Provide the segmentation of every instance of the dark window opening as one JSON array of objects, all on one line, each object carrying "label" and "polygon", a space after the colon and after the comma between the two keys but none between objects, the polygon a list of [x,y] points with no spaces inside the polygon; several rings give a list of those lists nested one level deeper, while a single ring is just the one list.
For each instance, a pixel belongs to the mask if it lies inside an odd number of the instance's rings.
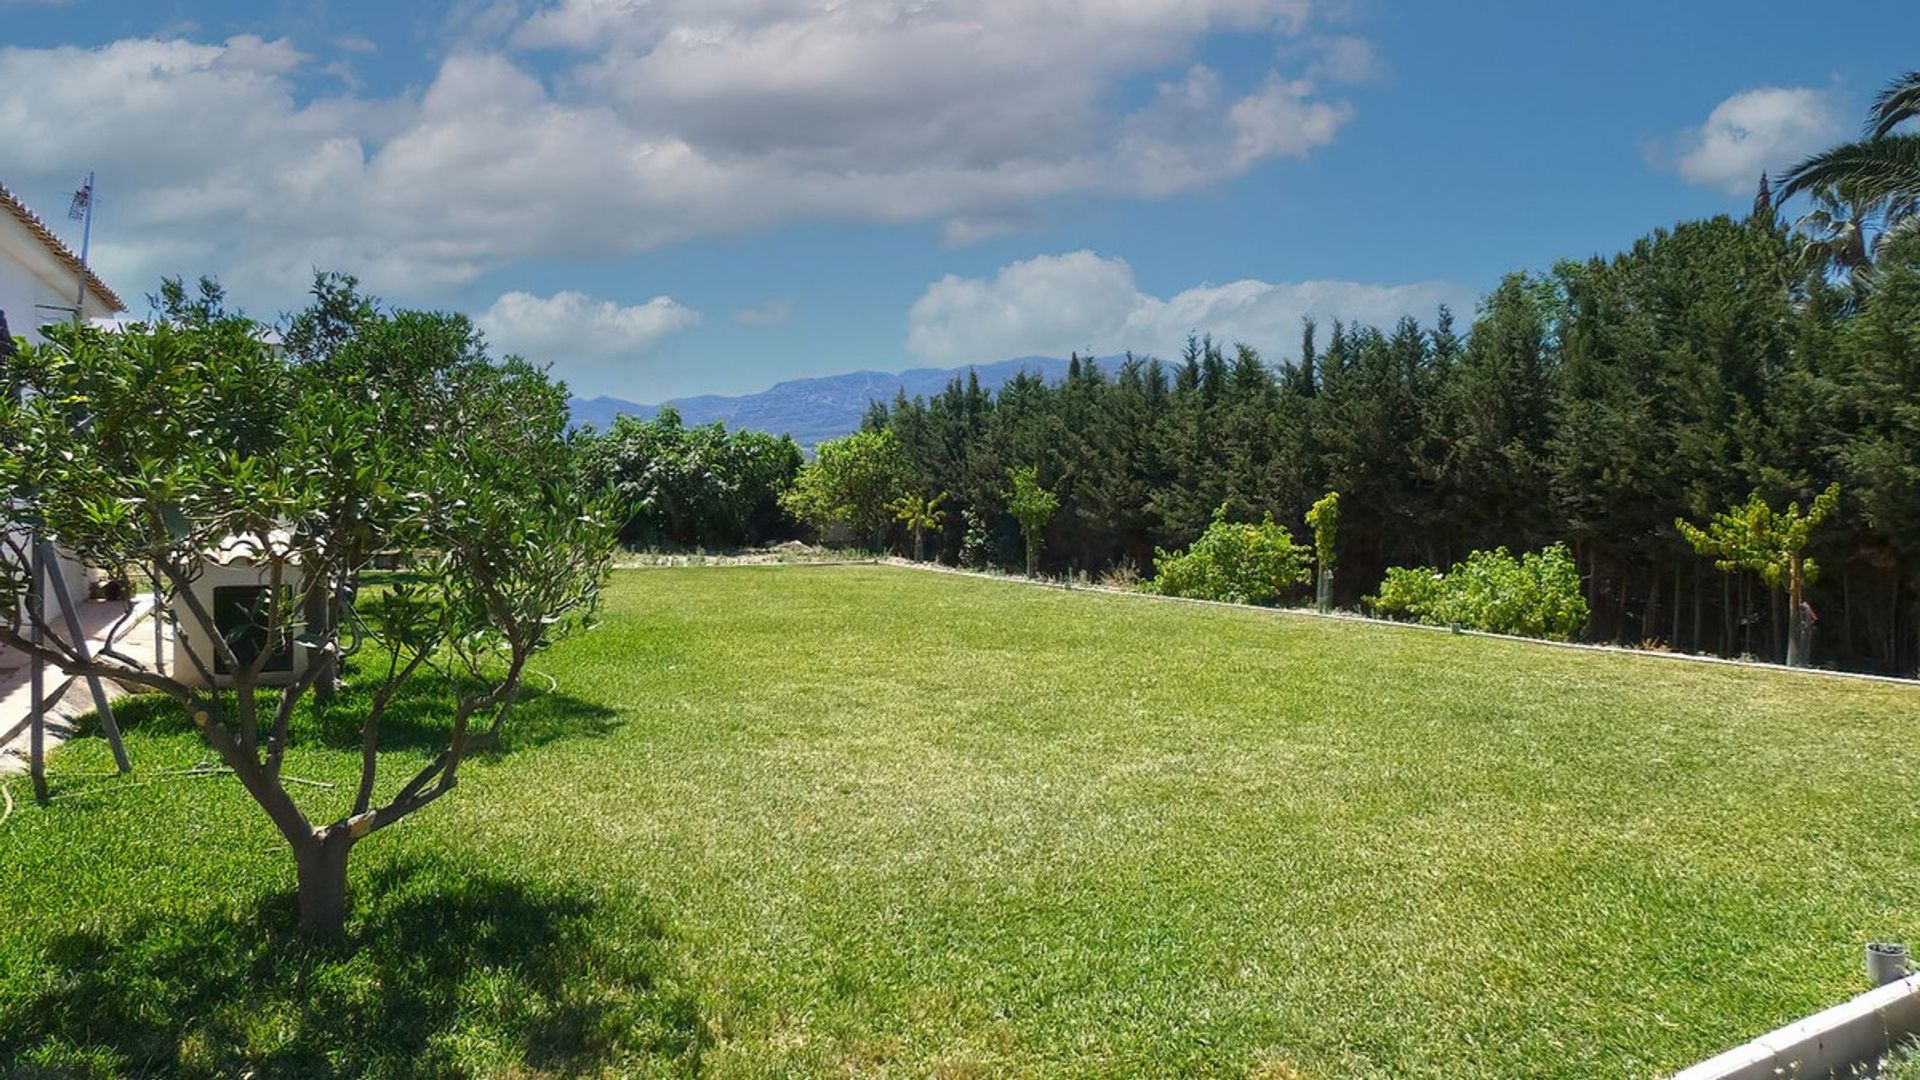
[{"label": "dark window opening", "polygon": [[[268,626],[270,619],[270,588],[266,586],[230,586],[214,588],[212,614],[216,632],[224,638],[242,668],[250,665],[268,645]],[[263,672],[286,672],[292,669],[292,634],[283,632],[262,668]],[[215,672],[222,675],[233,674],[222,651],[215,649]],[[290,596],[290,591],[282,589],[284,604]]]}]

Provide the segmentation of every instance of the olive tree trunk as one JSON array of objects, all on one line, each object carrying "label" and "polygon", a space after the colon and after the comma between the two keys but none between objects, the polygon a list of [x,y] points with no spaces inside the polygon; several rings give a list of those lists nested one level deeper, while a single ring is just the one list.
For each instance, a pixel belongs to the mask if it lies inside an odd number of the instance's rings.
[{"label": "olive tree trunk", "polygon": [[330,935],[339,933],[345,926],[348,857],[355,838],[348,831],[338,831],[322,837],[316,836],[311,843],[296,847],[298,926],[302,932],[313,935]]}]

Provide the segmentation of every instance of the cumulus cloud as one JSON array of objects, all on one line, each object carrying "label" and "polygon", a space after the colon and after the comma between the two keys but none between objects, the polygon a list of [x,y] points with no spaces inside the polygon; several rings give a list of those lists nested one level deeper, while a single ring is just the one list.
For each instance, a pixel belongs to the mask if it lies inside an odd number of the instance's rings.
[{"label": "cumulus cloud", "polygon": [[663,339],[700,323],[700,313],[667,296],[658,296],[642,304],[623,306],[613,301],[596,299],[576,291],[561,291],[547,298],[516,290],[502,295],[475,321],[498,353],[517,353],[535,361],[563,364],[570,375],[600,365],[638,358]]},{"label": "cumulus cloud", "polygon": [[1763,171],[1778,173],[1810,154],[1831,145],[1844,135],[1846,124],[1828,94],[1815,89],[1767,87],[1745,91],[1729,97],[1714,108],[1703,125],[1684,134],[1674,167],[1690,182],[1720,188],[1733,195],[1751,191]]},{"label": "cumulus cloud", "polygon": [[1007,265],[988,279],[949,275],[929,287],[909,312],[907,348],[929,364],[958,365],[1032,354],[1063,355],[1071,350],[1091,350],[1102,356],[1126,351],[1163,356],[1176,355],[1189,333],[1211,333],[1216,339],[1250,344],[1271,358],[1290,354],[1297,342],[1302,315],[1385,326],[1408,314],[1429,319],[1441,303],[1471,311],[1472,292],[1444,281],[1381,286],[1347,281],[1268,282],[1253,280],[1198,285],[1165,298],[1142,292],[1127,261],[1082,251],[1037,257]]},{"label": "cumulus cloud", "polygon": [[[1303,156],[1334,138],[1352,110],[1304,75],[1315,47],[1289,54],[1300,67],[1233,81],[1192,62],[1201,42],[1221,34],[1251,35],[1278,45],[1315,42],[1309,0],[870,0],[560,0],[525,11],[520,3],[462,0],[445,30],[455,44],[421,88],[389,97],[367,96],[352,82],[314,78],[339,58],[315,59],[291,41],[238,36],[219,43],[129,39],[98,48],[0,48],[0,85],[36,87],[35,94],[0,100],[0,144],[9,147],[9,183],[50,189],[88,167],[99,168],[114,231],[101,248],[102,270],[136,287],[158,274],[214,270],[278,303],[317,265],[351,270],[388,295],[427,296],[521,259],[622,256],[675,242],[805,220],[937,224],[950,244],[1016,228],[1045,199],[1092,193],[1147,198],[1200,188],[1278,158]],[[1363,66],[1364,48],[1347,44],[1314,64],[1332,80]],[[1161,88],[1138,107],[1119,104],[1142,79]]]}]

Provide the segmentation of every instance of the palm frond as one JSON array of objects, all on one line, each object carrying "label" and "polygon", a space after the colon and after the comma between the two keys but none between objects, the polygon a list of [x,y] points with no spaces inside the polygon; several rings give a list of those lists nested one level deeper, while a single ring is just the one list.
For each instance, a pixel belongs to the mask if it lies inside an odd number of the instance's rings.
[{"label": "palm frond", "polygon": [[1920,115],[1920,71],[1910,71],[1891,82],[1876,98],[1870,110],[1867,129],[1870,138],[1877,139],[1884,138],[1901,123]]},{"label": "palm frond", "polygon": [[1780,198],[1825,186],[1845,187],[1856,201],[1909,200],[1920,196],[1920,135],[1896,135],[1883,138],[1843,145],[1812,156],[1796,165],[1782,176],[1779,188]]},{"label": "palm frond", "polygon": [[1874,252],[1876,258],[1890,247],[1909,242],[1920,237],[1920,214],[1910,214],[1891,221],[1886,229],[1874,239]]}]

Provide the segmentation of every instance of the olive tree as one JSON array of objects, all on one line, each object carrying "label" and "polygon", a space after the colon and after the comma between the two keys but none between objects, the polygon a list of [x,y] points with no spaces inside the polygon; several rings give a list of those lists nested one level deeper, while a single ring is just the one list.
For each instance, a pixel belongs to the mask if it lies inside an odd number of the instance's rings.
[{"label": "olive tree", "polygon": [[[161,602],[179,611],[186,664],[162,673],[118,652],[90,656],[22,602],[30,584],[19,530],[9,530],[0,564],[0,641],[76,675],[96,675],[170,696],[290,846],[296,866],[300,925],[311,933],[335,931],[344,923],[348,856],[355,844],[454,790],[464,755],[499,731],[533,655],[589,616],[609,566],[612,533],[599,504],[578,481],[565,428],[565,391],[525,362],[492,363],[464,317],[396,312],[369,318],[360,335],[390,334],[400,366],[366,365],[357,373],[285,360],[265,347],[259,326],[237,316],[133,326],[117,334],[78,328],[52,332],[49,344],[26,347],[8,369],[0,413],[0,477],[12,518],[112,574],[154,573]],[[344,625],[354,625],[378,643],[361,720],[361,771],[349,804],[326,805],[327,796],[292,792],[281,770],[297,713],[340,649]],[[430,669],[462,689],[436,757],[407,778],[381,783],[380,736],[391,705],[410,680]],[[247,626],[223,625],[193,587],[214,551],[245,558],[262,583]],[[354,592],[379,556],[410,564],[394,581]],[[298,658],[291,681],[267,671],[274,656]],[[315,618],[327,597],[340,597],[341,617]]]}]

